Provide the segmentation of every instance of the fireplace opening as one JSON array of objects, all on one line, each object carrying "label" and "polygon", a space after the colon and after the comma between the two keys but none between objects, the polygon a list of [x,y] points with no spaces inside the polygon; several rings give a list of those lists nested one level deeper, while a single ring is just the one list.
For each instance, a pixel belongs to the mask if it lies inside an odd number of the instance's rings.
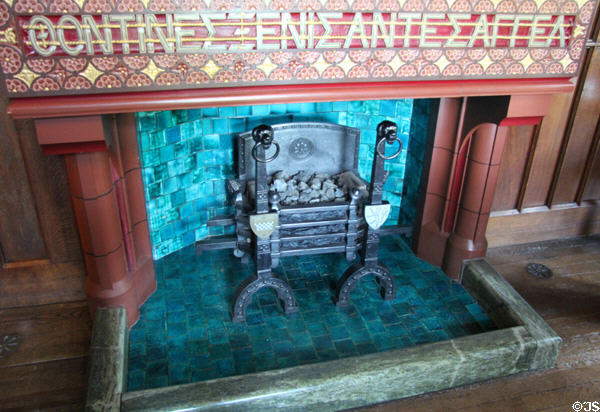
[{"label": "fireplace opening", "polygon": [[[351,294],[351,304],[344,308],[336,307],[333,300],[337,280],[350,264],[340,254],[285,257],[276,271],[291,287],[298,302],[299,312],[284,315],[272,290],[264,289],[255,294],[244,323],[231,322],[231,307],[238,284],[256,270],[252,259],[236,259],[229,250],[197,250],[196,245],[211,239],[226,238],[235,234],[235,226],[210,224],[221,217],[236,213],[226,190],[226,180],[237,177],[236,141],[239,135],[261,124],[273,125],[294,122],[323,122],[356,128],[360,131],[358,171],[361,178],[370,181],[377,125],[384,120],[396,122],[403,149],[399,156],[386,162],[387,177],[382,198],[392,205],[385,226],[413,225],[417,216],[420,185],[427,143],[431,102],[427,100],[381,100],[222,107],[164,112],[137,113],[136,119],[148,215],[158,289],[140,310],[140,319],[130,332],[128,391],[146,389],[325,361],[407,347],[492,330],[495,326],[469,294],[439,269],[415,257],[409,246],[410,236],[393,235],[381,237],[379,259],[388,266],[396,283],[397,299],[382,301],[373,278],[365,278]],[[321,192],[323,180],[339,181],[335,176],[319,176]],[[314,173],[306,171],[308,184],[313,184]],[[285,176],[272,176],[271,185],[282,184],[274,181]],[[286,187],[293,176],[287,176]],[[326,190],[318,196],[329,196]]]},{"label": "fireplace opening", "polygon": [[[234,228],[209,226],[208,222],[212,217],[233,214],[232,202],[227,199],[225,180],[236,177],[236,156],[235,143],[238,135],[262,124],[270,125],[293,122],[324,122],[356,128],[360,131],[358,171],[362,179],[369,180],[377,125],[385,119],[396,122],[403,149],[400,156],[385,163],[390,175],[384,186],[384,199],[392,205],[387,224],[410,223],[414,222],[415,207],[407,205],[415,201],[418,194],[425,142],[429,107],[426,100],[401,99],[397,100],[304,103],[298,103],[211,108],[162,112],[137,113],[137,128],[154,259],[158,259],[210,236],[233,234]],[[402,197],[408,196],[412,200],[402,203]]]}]

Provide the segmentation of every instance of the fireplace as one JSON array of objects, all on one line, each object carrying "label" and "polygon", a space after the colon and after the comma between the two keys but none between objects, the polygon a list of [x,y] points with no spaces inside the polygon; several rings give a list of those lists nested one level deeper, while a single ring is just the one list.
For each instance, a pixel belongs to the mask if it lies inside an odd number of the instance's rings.
[{"label": "fireplace", "polygon": [[[145,207],[144,189],[152,202],[148,176],[142,165],[146,152],[134,146],[139,131],[142,142],[144,115],[118,114],[114,116],[91,115],[75,119],[83,121],[92,138],[73,147],[72,142],[80,138],[81,125],[66,129],[64,119],[36,119],[38,137],[48,152],[67,153],[70,184],[77,195],[74,201],[87,262],[92,268],[103,268],[112,278],[102,277],[102,270],[95,269],[87,274],[91,306],[116,305],[126,306],[129,325],[136,324],[131,331],[130,359],[128,381],[132,405],[139,399],[135,389],[153,388],[195,382],[199,385],[212,378],[233,379],[246,373],[268,373],[275,368],[300,368],[324,361],[344,362],[362,354],[379,358],[407,350],[409,344],[433,345],[493,333],[509,333],[507,329],[493,330],[501,324],[480,308],[489,309],[483,301],[472,298],[435,268],[417,259],[404,240],[395,238],[382,240],[382,256],[400,269],[402,258],[420,268],[420,275],[400,280],[402,301],[385,311],[372,300],[373,295],[381,302],[372,284],[363,284],[357,289],[367,307],[351,306],[348,313],[339,313],[325,291],[331,290],[331,274],[343,271],[339,262],[316,260],[282,262],[287,281],[300,289],[294,291],[308,311],[300,313],[302,321],[292,315],[289,319],[281,314],[272,296],[257,295],[258,306],[249,311],[245,330],[226,325],[237,280],[233,282],[231,276],[213,277],[219,273],[251,274],[252,264],[238,266],[227,251],[206,251],[198,254],[194,248],[196,230],[188,246],[167,253],[154,265],[150,257],[162,249],[152,247],[150,241],[163,227],[152,227],[166,211],[155,215],[152,206]],[[545,109],[544,97],[532,95],[536,87],[517,83],[524,93],[506,97],[472,97],[413,100],[413,110],[421,121],[413,121],[405,132],[409,135],[405,167],[422,173],[421,179],[412,174],[404,176],[403,193],[410,202],[402,202],[393,221],[413,219],[412,249],[434,264],[447,267],[449,260],[482,255],[486,249],[475,241],[482,236],[499,157],[503,142],[503,133],[511,123],[538,122]],[[429,280],[418,286],[443,291],[460,314],[452,315],[449,323],[423,332],[424,324],[396,322],[399,313],[422,301],[443,302],[436,296],[419,294],[417,286],[424,272]],[[231,103],[215,107],[216,94],[203,91],[199,112],[219,113],[220,108],[245,107],[232,98]],[[93,253],[95,246],[109,252],[114,249],[97,242],[120,238],[119,234],[125,234],[123,247],[110,254],[123,255],[106,259],[106,253]],[[272,355],[247,350],[258,339],[273,339]],[[100,222],[91,215],[99,199],[111,206]],[[310,87],[296,89],[305,101],[313,108],[314,91]],[[386,90],[364,85],[352,90],[380,95]],[[13,103],[12,110],[29,110],[29,101],[21,100]],[[547,89],[562,90],[564,83],[543,81]],[[215,301],[215,284],[224,287],[223,301]],[[272,89],[274,105],[289,98]],[[225,203],[221,211],[213,210],[211,217],[230,210]],[[133,109],[140,106],[141,101],[123,103]],[[420,322],[426,320],[410,315],[406,322]],[[319,310],[314,310],[306,303],[320,301]],[[208,273],[204,262],[218,262]],[[332,87],[326,95],[331,100],[331,91],[341,92],[342,88]],[[373,324],[356,321],[373,316]],[[193,354],[177,365],[183,353]],[[471,154],[460,156],[464,147],[468,147]],[[250,98],[264,104],[264,96]],[[57,98],[58,105],[72,103]],[[101,98],[94,101],[103,111]],[[63,107],[49,108],[59,114]],[[411,331],[416,334],[403,336],[402,331]],[[207,226],[200,234],[211,234]],[[178,110],[168,115],[183,116]],[[323,330],[336,334],[325,337]],[[357,322],[354,330],[347,322]],[[96,237],[91,233],[109,233]],[[195,325],[185,332],[186,325]],[[476,204],[479,209],[466,206]]]},{"label": "fireplace", "polygon": [[[561,342],[485,263],[468,260],[486,255],[485,233],[506,135],[512,125],[537,124],[547,113],[550,94],[572,91],[594,6],[594,1],[566,2],[505,1],[501,2],[380,2],[373,8],[361,2],[244,2],[244,10],[230,10],[224,2],[213,2],[200,12],[194,2],[72,2],[67,5],[2,0],[0,18],[3,85],[12,100],[8,110],[14,118],[33,119],[38,140],[46,152],[65,156],[71,194],[87,271],[86,291],[91,309],[122,306],[131,332],[130,385],[138,389],[202,380],[189,387],[175,387],[156,392],[132,392],[123,397],[123,409],[148,408],[146,401],[169,406],[169,394],[205,399],[209,407],[227,407],[244,401],[262,408],[276,404],[309,408],[358,406],[357,389],[367,390],[369,403],[448,386],[435,377],[453,375],[451,386],[553,364]],[[233,121],[241,110],[256,116],[286,115],[292,106],[297,120],[310,111],[330,123],[349,126],[353,105],[369,106],[377,100],[380,110],[405,97],[413,100],[413,115],[424,119],[399,130],[410,137],[400,168],[411,172],[400,177],[392,174],[387,187],[394,220],[412,227],[411,243],[396,237],[383,241],[381,253],[401,269],[400,255],[422,271],[404,280],[403,301],[373,310],[356,302],[349,313],[336,312],[326,293],[336,261],[292,257],[281,266],[300,301],[321,303],[296,317],[276,314],[274,302],[259,294],[260,311],[252,310],[244,327],[223,323],[223,304],[233,298],[232,274],[252,270],[252,263],[239,265],[222,251],[195,251],[194,244],[232,233],[213,224],[218,215],[233,211],[226,201],[225,179],[231,176],[233,134],[252,130],[257,123]],[[443,291],[457,300],[450,305],[482,333],[468,336],[424,332],[412,314],[432,312],[432,308],[411,309],[422,300],[440,304],[444,299],[412,293],[419,288]],[[202,376],[161,363],[141,364],[141,356],[181,360],[180,332],[187,325],[195,336],[187,346]],[[417,371],[436,370],[427,386],[416,376],[403,389],[395,386],[410,365]],[[262,325],[281,361],[264,356],[258,363]],[[372,130],[389,114],[387,109],[365,120]],[[202,149],[184,155],[200,131]],[[330,401],[331,388],[344,392],[342,404]],[[164,354],[155,340],[164,338],[174,351]],[[490,371],[477,360],[493,359],[497,366]],[[462,283],[474,299],[451,280],[462,273]],[[165,336],[152,327],[171,322]],[[325,377],[321,383],[309,371],[317,367]],[[224,301],[216,300],[216,284],[222,285]],[[148,150],[145,139],[166,144]],[[365,284],[365,302],[371,303],[372,290]],[[405,339],[425,346],[405,349]],[[439,319],[425,316],[435,332]],[[146,381],[150,368],[160,377]],[[206,261],[219,262],[219,268],[207,266]],[[151,339],[152,350],[140,343]],[[301,349],[292,353],[291,340]],[[371,320],[382,328],[370,330]],[[404,312],[406,324],[396,319]],[[198,278],[206,280],[198,290]]]}]

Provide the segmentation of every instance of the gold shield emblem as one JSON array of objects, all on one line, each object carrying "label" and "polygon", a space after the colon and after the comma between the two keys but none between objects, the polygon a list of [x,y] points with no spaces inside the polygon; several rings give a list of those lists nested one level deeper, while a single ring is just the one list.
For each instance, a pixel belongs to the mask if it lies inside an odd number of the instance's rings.
[{"label": "gold shield emblem", "polygon": [[264,239],[268,238],[274,231],[278,223],[278,213],[267,213],[265,214],[258,214],[250,216],[250,225],[252,230],[258,238]]},{"label": "gold shield emblem", "polygon": [[370,228],[376,230],[380,228],[383,224],[389,215],[391,207],[390,204],[381,204],[379,205],[366,205],[364,211],[365,219]]}]

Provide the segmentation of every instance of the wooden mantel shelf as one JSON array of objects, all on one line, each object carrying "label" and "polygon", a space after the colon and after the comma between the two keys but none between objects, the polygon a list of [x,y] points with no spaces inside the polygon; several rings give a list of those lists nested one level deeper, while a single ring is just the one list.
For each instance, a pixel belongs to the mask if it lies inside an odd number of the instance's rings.
[{"label": "wooden mantel shelf", "polygon": [[470,80],[356,83],[322,84],[308,84],[279,86],[238,87],[149,92],[138,92],[50,97],[24,98],[13,99],[6,111],[15,119],[35,119],[59,117],[85,116],[116,113],[131,113],[135,112],[260,104],[271,104],[295,102],[319,102],[328,101],[414,98],[427,98],[504,95],[550,95],[556,93],[569,93],[575,88],[574,79],[564,78],[553,79],[541,78],[532,79]]}]

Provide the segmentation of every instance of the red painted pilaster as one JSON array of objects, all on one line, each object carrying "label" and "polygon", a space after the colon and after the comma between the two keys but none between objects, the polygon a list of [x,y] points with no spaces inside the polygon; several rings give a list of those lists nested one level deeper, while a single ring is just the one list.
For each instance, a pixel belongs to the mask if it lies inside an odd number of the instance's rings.
[{"label": "red painted pilaster", "polygon": [[499,128],[493,123],[485,123],[478,126],[472,137],[470,153],[466,165],[465,176],[461,193],[455,227],[449,238],[442,268],[450,277],[457,277],[460,272],[463,260],[485,256],[487,249],[487,242],[485,235],[498,175],[501,155],[504,149],[507,129],[503,127]]},{"label": "red painted pilaster", "polygon": [[457,98],[444,98],[440,100],[434,138],[428,151],[432,153],[428,173],[421,221],[420,226],[415,233],[414,245],[417,256],[437,266],[442,266],[447,241],[449,234],[441,230],[443,222],[444,214],[448,202],[447,195],[451,169],[455,155],[455,142],[460,120],[461,103],[463,99]]},{"label": "red painted pilaster", "polygon": [[[35,121],[38,138],[43,147],[50,147],[64,154],[72,200],[87,272],[85,290],[92,313],[97,307],[121,306],[126,308],[129,326],[133,325],[139,317],[139,307],[157,288],[148,229],[135,126],[133,115],[124,115],[116,117],[110,116],[91,116],[84,118],[67,118]],[[90,152],[89,147],[104,150]]]},{"label": "red painted pilaster", "polygon": [[503,97],[487,98],[445,98],[440,101],[437,123],[431,149],[432,155],[429,166],[424,173],[425,197],[421,221],[417,222],[414,247],[416,255],[433,264],[442,267],[450,277],[456,278],[460,272],[463,260],[485,256],[487,245],[485,234],[496,186],[502,156],[509,126],[538,123],[548,112],[550,97],[546,95],[512,95],[508,101]]}]

